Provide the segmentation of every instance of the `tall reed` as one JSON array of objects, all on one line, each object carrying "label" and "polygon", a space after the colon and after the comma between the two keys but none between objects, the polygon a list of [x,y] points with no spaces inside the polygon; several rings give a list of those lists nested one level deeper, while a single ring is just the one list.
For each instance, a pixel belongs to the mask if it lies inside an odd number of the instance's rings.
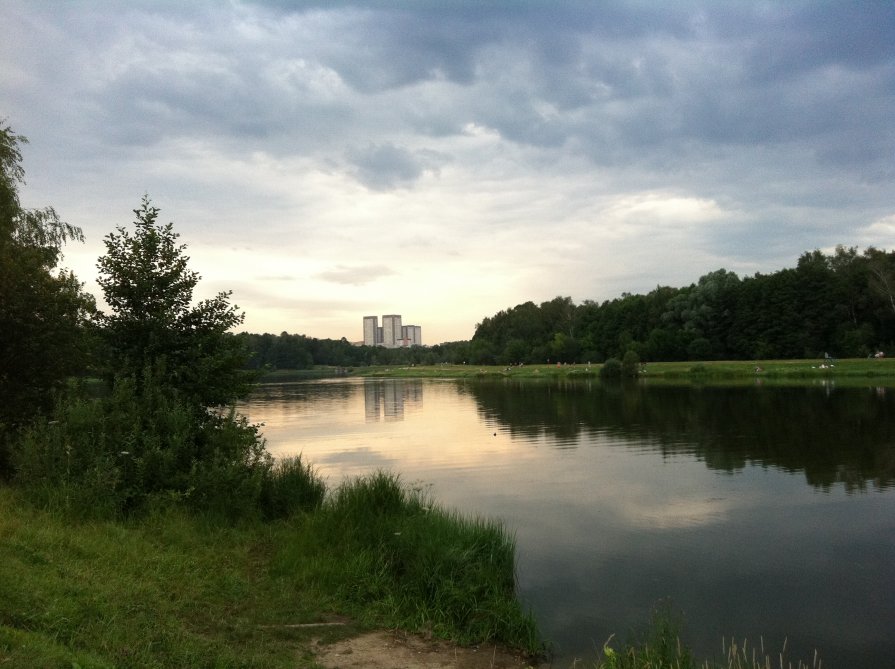
[{"label": "tall reed", "polygon": [[[468,518],[438,507],[419,490],[406,487],[395,474],[379,472],[341,484],[317,512],[303,518],[303,524],[283,552],[279,565],[281,572],[303,584],[333,591],[338,599],[347,603],[370,624],[393,626],[429,633],[463,643],[499,641],[535,652],[541,650],[534,620],[520,605],[515,592],[514,540],[499,523],[476,518]],[[327,559],[317,559],[325,545]]]},{"label": "tall reed", "polygon": [[695,659],[691,650],[682,644],[679,634],[680,624],[664,605],[655,611],[646,637],[632,643],[619,644],[614,642],[614,634],[607,640],[602,649],[602,657],[594,666],[600,669],[822,669],[822,663],[816,651],[810,663],[799,660],[792,660],[787,657],[786,640],[780,653],[766,652],[762,638],[758,647],[750,645],[745,638],[742,642],[722,640],[723,659],[719,662],[709,660],[699,661]]}]

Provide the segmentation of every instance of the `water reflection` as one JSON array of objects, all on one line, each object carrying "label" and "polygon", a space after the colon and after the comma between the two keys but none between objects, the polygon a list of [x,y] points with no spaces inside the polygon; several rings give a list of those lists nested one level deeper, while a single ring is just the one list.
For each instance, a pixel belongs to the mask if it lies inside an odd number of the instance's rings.
[{"label": "water reflection", "polygon": [[803,659],[819,647],[825,666],[890,666],[895,647],[890,627],[895,617],[895,405],[895,394],[872,388],[748,386],[736,388],[517,383],[340,379],[263,388],[243,407],[251,419],[266,422],[264,433],[275,456],[302,453],[331,483],[382,467],[400,473],[405,480],[432,483],[434,496],[446,506],[503,520],[517,537],[520,594],[560,653],[556,667],[569,667],[574,658],[590,658],[611,633],[623,635],[646,620],[655,602],[668,596],[687,616],[687,639],[702,657],[718,650],[722,635],[765,639],[768,647],[780,649],[784,636]]},{"label": "water reflection", "polygon": [[364,399],[365,417],[367,422],[378,422],[384,418],[386,421],[403,420],[405,408],[418,408],[422,406],[423,386],[422,380],[378,379],[364,379]]},{"label": "water reflection", "polygon": [[895,484],[895,398],[878,388],[790,387],[749,387],[651,386],[642,384],[608,385],[581,383],[548,384],[503,382],[466,384],[463,390],[474,398],[483,417],[497,421],[515,435],[531,440],[546,434],[557,448],[576,448],[582,443],[593,443],[593,437],[617,436],[661,452],[663,456],[694,455],[712,469],[734,473],[750,464],[803,473],[810,484],[824,490],[841,483],[850,492],[887,488]]}]

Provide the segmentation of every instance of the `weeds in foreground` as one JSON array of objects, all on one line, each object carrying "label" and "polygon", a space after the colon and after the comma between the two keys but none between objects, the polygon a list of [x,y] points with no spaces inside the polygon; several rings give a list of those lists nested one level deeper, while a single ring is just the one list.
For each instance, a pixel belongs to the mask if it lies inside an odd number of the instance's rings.
[{"label": "weeds in foreground", "polygon": [[776,656],[766,653],[762,639],[758,647],[750,647],[746,639],[739,644],[735,639],[731,639],[729,643],[724,639],[723,647],[726,658],[726,664],[721,665],[721,669],[822,669],[822,663],[816,651],[810,664],[797,659],[796,664],[786,657],[787,650],[785,640],[782,649]]},{"label": "weeds in foreground", "polygon": [[536,653],[541,650],[533,617],[523,611],[515,595],[514,541],[499,524],[481,519],[469,519],[440,508],[418,490],[409,489],[394,475],[381,472],[344,483],[328,498],[321,509],[302,518],[303,525],[284,550],[278,570],[304,583],[333,592],[368,624],[398,627],[467,643],[498,641]]},{"label": "weeds in foreground", "polygon": [[750,646],[745,639],[740,643],[733,639],[722,641],[724,659],[721,663],[695,660],[691,651],[681,643],[679,635],[680,624],[666,607],[660,607],[654,614],[649,632],[645,639],[635,643],[620,645],[613,643],[614,635],[607,640],[602,649],[603,657],[594,665],[600,669],[822,669],[822,663],[816,652],[811,663],[800,661],[787,658],[786,641],[778,654],[766,653],[762,639],[758,647]]}]

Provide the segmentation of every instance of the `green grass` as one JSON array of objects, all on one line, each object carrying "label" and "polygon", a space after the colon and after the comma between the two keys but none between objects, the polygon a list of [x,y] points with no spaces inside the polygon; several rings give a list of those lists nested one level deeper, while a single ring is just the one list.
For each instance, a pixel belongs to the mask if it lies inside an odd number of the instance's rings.
[{"label": "green grass", "polygon": [[209,523],[179,511],[169,511],[129,523],[111,522],[72,523],[65,517],[29,508],[9,489],[0,491],[0,656],[0,666],[33,667],[292,667],[303,635],[266,626],[317,621],[327,613],[327,602],[298,595],[288,581],[272,578],[267,566],[291,529],[286,523],[229,527]]},{"label": "green grass", "polygon": [[426,632],[464,644],[496,641],[534,653],[541,650],[533,618],[522,610],[515,596],[514,541],[499,524],[481,519],[461,517],[434,504],[419,490],[408,489],[393,475],[381,472],[343,484],[326,502],[320,512],[303,517],[301,530],[293,534],[278,559],[278,573],[294,575],[307,586],[323,585],[326,591],[334,593],[350,614],[370,626],[391,626]]},{"label": "green grass", "polygon": [[[640,378],[676,382],[751,382],[757,379],[773,382],[807,382],[830,379],[865,382],[869,380],[878,385],[895,385],[895,358],[887,359],[850,359],[836,360],[831,366],[822,359],[784,360],[681,362],[648,362],[641,365]],[[502,365],[443,365],[428,366],[403,366],[354,368],[350,373],[355,376],[409,378],[533,379],[599,379],[600,364],[506,366]]]},{"label": "green grass", "polygon": [[[441,511],[417,492],[405,489],[395,476],[380,474],[347,484],[332,493],[320,509],[275,522],[255,520],[227,524],[171,506],[128,521],[81,520],[31,507],[17,489],[0,489],[0,666],[36,667],[312,667],[311,638],[349,636],[371,626],[427,632],[463,643],[501,641],[520,648],[539,648],[533,619],[522,611],[514,594],[513,543],[498,525]],[[330,627],[301,627],[334,620],[352,620],[352,624]]]}]

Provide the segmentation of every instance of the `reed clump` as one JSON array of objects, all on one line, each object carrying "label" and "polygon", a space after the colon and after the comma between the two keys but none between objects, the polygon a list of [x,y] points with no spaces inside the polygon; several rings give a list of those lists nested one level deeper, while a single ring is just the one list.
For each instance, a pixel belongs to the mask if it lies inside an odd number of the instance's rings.
[{"label": "reed clump", "polygon": [[406,487],[394,473],[378,472],[346,482],[336,489],[319,510],[302,518],[302,525],[282,552],[277,571],[298,580],[306,587],[323,588],[348,605],[350,614],[371,625],[387,625],[431,634],[463,644],[497,641],[534,653],[542,651],[533,617],[522,609],[515,592],[514,540],[498,522],[465,517],[439,507],[419,488]]},{"label": "reed clump", "polygon": [[785,640],[779,653],[766,652],[762,638],[758,646],[750,645],[747,639],[739,642],[732,638],[722,640],[722,660],[697,660],[690,649],[680,641],[680,624],[666,609],[655,612],[647,635],[639,641],[621,644],[614,642],[614,635],[607,640],[602,649],[602,656],[594,666],[599,669],[822,669],[822,663],[816,651],[811,662],[789,659]]}]

